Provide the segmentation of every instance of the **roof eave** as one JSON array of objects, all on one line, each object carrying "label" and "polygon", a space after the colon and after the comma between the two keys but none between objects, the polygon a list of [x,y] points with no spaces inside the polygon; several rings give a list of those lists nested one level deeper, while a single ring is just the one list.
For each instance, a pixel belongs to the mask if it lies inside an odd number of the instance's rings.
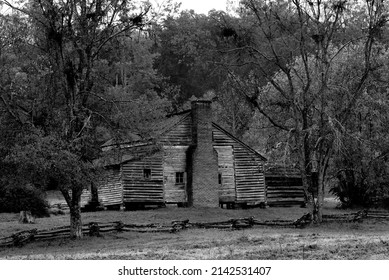
[{"label": "roof eave", "polygon": [[218,125],[216,123],[212,122],[212,125],[216,128],[222,131],[230,137],[232,138],[240,144],[258,156],[264,161],[268,161],[267,158],[266,158],[255,150],[240,140],[235,136]]}]

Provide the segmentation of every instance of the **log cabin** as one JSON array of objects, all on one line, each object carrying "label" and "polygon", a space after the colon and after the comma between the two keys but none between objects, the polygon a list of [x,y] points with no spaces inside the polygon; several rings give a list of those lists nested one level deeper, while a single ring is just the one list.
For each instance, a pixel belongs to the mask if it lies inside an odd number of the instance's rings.
[{"label": "log cabin", "polygon": [[283,164],[276,164],[266,164],[265,169],[265,181],[267,189],[266,190],[267,205],[271,207],[294,206],[300,206],[305,207],[307,198],[304,190],[300,170],[291,166],[286,166]]},{"label": "log cabin", "polygon": [[106,173],[98,184],[98,199],[106,207],[125,205],[126,209],[137,208],[147,205],[156,205],[175,204],[179,206],[212,207],[226,206],[230,208],[239,205],[266,204],[266,190],[264,174],[264,165],[266,158],[212,121],[211,101],[198,100],[191,103],[191,109],[172,116],[157,125],[154,135],[149,139],[134,139],[117,143],[109,141],[101,147],[105,155],[104,165]]}]

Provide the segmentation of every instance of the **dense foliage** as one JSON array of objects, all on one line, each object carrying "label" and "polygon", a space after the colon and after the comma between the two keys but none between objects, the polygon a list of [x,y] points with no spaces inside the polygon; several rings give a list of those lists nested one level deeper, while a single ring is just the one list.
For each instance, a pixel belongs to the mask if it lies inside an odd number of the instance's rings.
[{"label": "dense foliage", "polygon": [[[282,1],[242,0],[233,13],[212,11],[207,15],[187,11],[179,12],[173,1],[166,1],[165,6],[158,8],[140,1],[20,1],[17,6],[10,1],[0,0],[0,5],[11,7],[11,12],[0,15],[0,179],[0,192],[3,197],[36,189],[35,196],[50,185],[60,189],[71,209],[71,216],[81,224],[79,201],[83,189],[89,187],[100,171],[93,163],[100,153],[99,145],[110,139],[149,138],[153,121],[187,108],[188,101],[194,98],[212,99],[216,121],[274,161],[295,165],[300,168],[307,195],[312,184],[320,185],[319,191],[312,194],[315,207],[321,208],[325,186],[330,183],[334,194],[346,205],[369,205],[388,196],[388,95],[388,52],[387,5],[382,1]],[[9,206],[9,210],[20,209]]]},{"label": "dense foliage", "polygon": [[48,216],[48,205],[45,196],[44,192],[32,186],[27,185],[25,186],[17,185],[9,186],[0,189],[0,212],[10,212],[31,211],[31,214],[37,217],[43,217]]}]

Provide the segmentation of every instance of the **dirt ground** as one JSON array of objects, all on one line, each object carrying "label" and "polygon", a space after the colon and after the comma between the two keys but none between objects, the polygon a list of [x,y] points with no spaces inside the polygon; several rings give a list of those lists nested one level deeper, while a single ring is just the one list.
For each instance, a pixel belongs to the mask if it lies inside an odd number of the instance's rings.
[{"label": "dirt ground", "polygon": [[[338,259],[389,259],[389,221],[368,219],[360,223],[344,222],[336,222],[326,223],[319,226],[313,225],[303,229],[288,227],[279,227],[257,226],[253,228],[241,230],[202,229],[191,228],[175,233],[140,233],[136,232],[114,233],[105,234],[101,237],[86,237],[82,240],[62,239],[58,240],[34,242],[19,248],[0,248],[0,259],[214,259],[292,259],[296,260],[307,259],[333,260]],[[203,208],[205,209],[167,207],[153,210],[135,211],[109,211],[90,213],[83,213],[83,222],[111,222],[120,220],[126,223],[155,223],[168,224],[173,220],[188,219],[192,222],[220,221],[232,218],[254,217],[261,220],[272,220],[281,219],[290,220],[297,219],[310,209],[294,207],[289,208],[245,209],[235,210]],[[0,237],[9,235],[20,230],[35,228],[42,229],[47,229],[68,224],[69,219],[68,215],[37,219],[36,224],[28,225],[20,225],[16,220],[18,215],[12,214],[1,214],[0,219]],[[325,213],[345,213],[345,211],[336,209],[333,204],[328,204]]]}]

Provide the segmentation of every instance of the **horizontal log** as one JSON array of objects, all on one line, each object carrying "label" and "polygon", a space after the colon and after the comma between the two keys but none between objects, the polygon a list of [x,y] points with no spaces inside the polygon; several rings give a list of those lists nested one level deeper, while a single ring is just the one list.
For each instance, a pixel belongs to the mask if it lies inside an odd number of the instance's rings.
[{"label": "horizontal log", "polygon": [[262,186],[257,185],[255,186],[251,185],[247,186],[237,185],[236,188],[236,192],[239,193],[244,193],[248,192],[257,193],[265,193],[265,188]]},{"label": "horizontal log", "polygon": [[257,165],[257,166],[262,165],[262,162],[260,158],[248,154],[236,152],[236,150],[235,149],[234,154],[235,162],[237,163],[241,163]]},{"label": "horizontal log", "polygon": [[237,181],[236,184],[236,189],[249,189],[258,190],[265,189],[265,185],[257,182],[243,182]]},{"label": "horizontal log", "polygon": [[70,227],[66,227],[68,228],[56,229],[44,231],[38,231],[37,235],[38,234],[40,235],[49,234],[54,234],[69,233],[70,231]]},{"label": "horizontal log", "polygon": [[268,206],[273,207],[284,207],[297,206],[301,206],[305,204],[301,202],[276,202],[278,203],[267,202]]},{"label": "horizontal log", "polygon": [[118,206],[122,205],[123,201],[124,200],[119,200],[121,201],[100,201],[101,205],[104,206],[108,207],[113,206]]},{"label": "horizontal log", "polygon": [[171,232],[173,231],[173,227],[165,228],[152,228],[148,229],[148,228],[143,229],[141,228],[128,228],[126,227],[122,229],[122,231],[131,232]]},{"label": "horizontal log", "polygon": [[245,180],[247,179],[238,180],[237,178],[236,183],[238,185],[254,185],[259,186],[257,185],[265,186],[264,182],[259,180]]},{"label": "horizontal log", "polygon": [[280,196],[278,195],[287,196],[304,196],[304,192],[300,190],[296,190],[294,191],[269,191],[268,190],[267,195],[272,196]]},{"label": "horizontal log", "polygon": [[250,193],[238,192],[237,194],[236,192],[236,196],[237,198],[250,197],[265,197],[265,194],[263,193]]},{"label": "horizontal log", "polygon": [[259,181],[264,184],[265,184],[265,181],[263,177],[256,173],[235,173],[235,177],[236,181],[240,181],[251,180]]},{"label": "horizontal log", "polygon": [[270,192],[283,192],[287,193],[296,192],[304,192],[304,189],[302,187],[290,186],[279,187],[275,188],[267,186],[267,190]]},{"label": "horizontal log", "polygon": [[267,187],[268,189],[274,191],[272,190],[277,191],[277,190],[281,191],[296,190],[304,190],[302,186],[301,185],[299,186],[291,186],[287,185],[279,186],[271,186],[267,185]]},{"label": "horizontal log", "polygon": [[286,193],[297,192],[295,191],[300,192],[304,192],[303,188],[297,187],[292,187],[286,186],[288,187],[276,188],[267,187],[268,192],[284,192]]},{"label": "horizontal log", "polygon": [[12,241],[12,237],[8,236],[6,237],[0,238],[0,244],[5,242]]},{"label": "horizontal log", "polygon": [[236,193],[236,197],[247,197],[254,196],[256,197],[261,196],[265,196],[265,193],[263,192],[252,192],[244,191],[246,192],[241,191],[237,191]]},{"label": "horizontal log", "polygon": [[301,177],[301,173],[300,172],[290,171],[280,171],[270,172],[267,170],[265,170],[265,172],[266,176],[271,177],[290,177],[288,176],[294,177],[298,176]]},{"label": "horizontal log", "polygon": [[300,194],[267,194],[267,197],[270,199],[287,198],[299,198],[303,199],[304,197],[304,195]]},{"label": "horizontal log", "polygon": [[165,201],[164,198],[157,198],[159,199],[153,198],[148,198],[150,199],[144,198],[128,198],[124,200],[124,203],[151,203],[149,204],[156,203],[163,203]]},{"label": "horizontal log", "polygon": [[112,203],[114,202],[119,203],[123,200],[123,196],[115,198],[107,198],[101,197],[99,198],[99,202],[104,204],[105,203]]},{"label": "horizontal log", "polygon": [[146,224],[123,224],[123,228],[141,228],[154,227],[152,228],[156,227],[160,227],[160,225],[158,224],[152,223],[148,223]]},{"label": "horizontal log", "polygon": [[269,199],[268,197],[267,202],[270,203],[298,203],[303,202],[305,201],[301,198],[292,199],[286,198]]},{"label": "horizontal log", "polygon": [[368,210],[368,214],[376,214],[385,215],[389,215],[389,212],[385,210]]},{"label": "horizontal log", "polygon": [[270,201],[275,201],[283,199],[286,200],[304,200],[304,196],[298,195],[287,195],[289,196],[281,195],[270,195],[272,196],[267,195],[267,199]]},{"label": "horizontal log", "polygon": [[100,197],[111,198],[117,198],[122,196],[122,192],[124,191],[119,192],[121,193],[100,193],[99,191],[99,195]]},{"label": "horizontal log", "polygon": [[163,192],[163,188],[160,186],[157,187],[153,186],[154,187],[146,186],[129,186],[123,189],[123,193],[159,193]]},{"label": "horizontal log", "polygon": [[302,189],[303,187],[301,182],[293,182],[287,181],[274,183],[270,183],[267,181],[266,180],[266,184],[269,188],[273,189],[284,188],[291,187],[300,188]]},{"label": "horizontal log", "polygon": [[130,186],[149,187],[159,187],[163,186],[163,179],[161,176],[161,178],[150,180],[134,179],[129,179],[125,178],[123,181],[123,188]]},{"label": "horizontal log", "polygon": [[147,193],[125,193],[123,197],[124,199],[129,198],[133,198],[138,197],[154,199],[157,198],[163,198],[164,194],[162,193],[153,193],[155,194]]},{"label": "horizontal log", "polygon": [[367,217],[371,218],[384,219],[389,219],[389,215],[385,215],[371,214],[369,214],[368,212]]},{"label": "horizontal log", "polygon": [[238,203],[258,203],[263,202],[265,201],[265,197],[237,197],[236,199],[235,197],[235,202]]},{"label": "horizontal log", "polygon": [[106,189],[99,190],[99,194],[110,195],[120,195],[122,193],[123,189],[124,188],[119,188],[121,189],[110,189],[104,190]]},{"label": "horizontal log", "polygon": [[251,177],[260,179],[264,181],[265,181],[265,177],[264,176],[261,172],[257,170],[253,171],[241,170],[235,169],[235,177],[240,179],[241,178]]},{"label": "horizontal log", "polygon": [[238,202],[241,201],[263,201],[265,198],[265,196],[238,196],[234,199]]},{"label": "horizontal log", "polygon": [[141,193],[147,194],[145,193],[152,194],[156,194],[163,193],[163,189],[161,188],[142,188],[130,187],[132,188],[128,188],[124,189],[123,193],[126,194],[143,194]]},{"label": "horizontal log", "polygon": [[0,247],[6,247],[14,245],[14,242],[12,241],[8,241],[6,242],[0,242]]},{"label": "horizontal log", "polygon": [[275,195],[286,195],[284,196],[293,195],[297,195],[295,194],[302,196],[304,195],[304,191],[300,189],[295,190],[291,190],[281,191],[271,190],[267,189],[267,194],[270,195],[274,194]]},{"label": "horizontal log", "polygon": [[161,199],[163,198],[163,194],[162,193],[160,194],[152,194],[154,195],[148,194],[124,194],[124,199],[133,198],[144,198],[148,199],[146,198],[152,199],[161,198]]},{"label": "horizontal log", "polygon": [[67,237],[70,236],[70,231],[68,232],[63,233],[49,234],[37,234],[33,237],[37,240],[48,239],[63,237]]},{"label": "horizontal log", "polygon": [[237,185],[236,188],[236,192],[239,193],[249,193],[247,192],[254,193],[265,193],[265,187],[257,185]]},{"label": "horizontal log", "polygon": [[163,195],[163,190],[159,190],[155,191],[151,190],[127,190],[123,192],[123,198],[124,196],[143,195],[158,196]]},{"label": "horizontal log", "polygon": [[100,229],[99,231],[103,233],[109,232],[113,232],[117,231],[117,228],[115,227],[109,227],[105,228],[100,228]]},{"label": "horizontal log", "polygon": [[160,196],[164,194],[163,190],[158,191],[146,190],[133,190],[131,191],[124,191],[123,193],[123,197],[130,196],[139,196],[137,195],[146,196]]},{"label": "horizontal log", "polygon": [[292,199],[294,198],[290,199],[288,198],[282,199],[284,198],[270,199],[268,197],[267,202],[270,203],[274,203],[272,204],[277,203],[303,203],[304,201],[304,200],[300,198]]},{"label": "horizontal log", "polygon": [[268,197],[268,202],[272,202],[277,201],[275,202],[291,201],[304,201],[304,198],[302,197],[282,197],[272,198]]},{"label": "horizontal log", "polygon": [[246,187],[238,186],[236,189],[236,193],[239,194],[245,193],[256,194],[265,194],[265,189],[263,188],[255,187],[249,186],[251,187]]}]

